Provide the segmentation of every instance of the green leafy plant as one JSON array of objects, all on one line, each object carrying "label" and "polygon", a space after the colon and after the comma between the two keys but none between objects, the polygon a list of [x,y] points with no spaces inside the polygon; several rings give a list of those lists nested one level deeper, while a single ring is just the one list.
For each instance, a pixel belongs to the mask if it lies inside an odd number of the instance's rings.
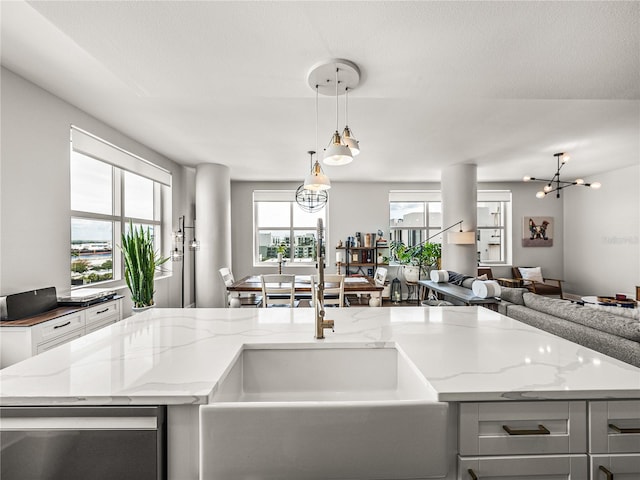
[{"label": "green leafy plant", "polygon": [[155,274],[158,267],[166,262],[170,258],[160,256],[158,252],[154,251],[154,246],[150,228],[144,229],[141,225],[137,229],[130,223],[129,233],[122,233],[122,244],[119,248],[123,251],[125,271],[125,281],[131,292],[131,297],[135,308],[153,306],[154,284]]},{"label": "green leafy plant", "polygon": [[425,269],[437,267],[441,257],[441,245],[437,243],[432,243],[428,242],[412,246],[406,246],[403,242],[395,241],[390,242],[390,252],[395,261],[401,265],[418,266],[421,271]]}]

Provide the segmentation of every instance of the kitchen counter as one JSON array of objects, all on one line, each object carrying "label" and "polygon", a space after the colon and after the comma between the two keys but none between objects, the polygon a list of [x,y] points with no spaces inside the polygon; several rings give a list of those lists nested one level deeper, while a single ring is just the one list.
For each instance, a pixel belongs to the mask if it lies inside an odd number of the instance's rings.
[{"label": "kitchen counter", "polygon": [[207,403],[220,378],[245,344],[303,344],[383,346],[394,343],[408,355],[438,393],[439,400],[454,402],[498,400],[640,398],[640,369],[611,358],[483,308],[476,307],[330,309],[326,317],[335,320],[336,332],[327,331],[325,340],[314,340],[314,309],[151,309],[0,371],[0,405],[194,405]]}]

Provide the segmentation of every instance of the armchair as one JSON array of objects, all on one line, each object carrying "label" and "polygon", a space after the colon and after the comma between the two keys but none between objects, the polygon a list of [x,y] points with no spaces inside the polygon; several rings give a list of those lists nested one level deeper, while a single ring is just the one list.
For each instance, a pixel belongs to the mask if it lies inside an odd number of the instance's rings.
[{"label": "armchair", "polygon": [[562,282],[563,280],[543,277],[540,267],[512,267],[513,278],[521,280],[524,287],[539,295],[550,296],[558,295],[563,300]]}]

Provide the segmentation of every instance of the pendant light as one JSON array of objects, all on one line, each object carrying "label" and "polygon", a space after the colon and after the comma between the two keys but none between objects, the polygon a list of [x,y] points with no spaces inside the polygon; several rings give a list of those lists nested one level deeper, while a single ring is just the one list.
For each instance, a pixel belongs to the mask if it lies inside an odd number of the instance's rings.
[{"label": "pendant light", "polygon": [[346,145],[349,149],[352,155],[353,156],[357,156],[360,152],[359,143],[353,135],[348,125],[348,94],[350,88],[346,87],[345,92],[345,127],[342,134],[342,143]]},{"label": "pendant light", "polygon": [[[317,160],[313,163],[313,155],[317,152],[313,151],[308,151],[310,158],[310,165],[311,169],[310,173],[305,179],[304,183],[297,188],[295,198],[297,204],[304,212],[313,213],[319,211],[324,208],[328,200],[328,190],[331,186],[328,177],[322,171],[320,165]],[[318,85],[315,86],[316,94],[316,150],[318,143]]]},{"label": "pendant light", "polygon": [[316,158],[315,164],[313,162],[313,155],[317,152],[313,151],[309,151],[311,162],[313,163],[310,174],[306,177],[303,185],[304,189],[315,191],[331,189],[331,184],[329,178],[323,173],[319,163]]},{"label": "pendant light", "polygon": [[[329,178],[323,173],[320,165],[317,159],[313,163],[313,155],[317,152],[313,151],[308,151],[310,156],[311,170],[309,175],[305,178],[303,187],[307,190],[318,191],[330,189],[331,185]],[[317,146],[318,126],[318,85],[316,85],[315,111],[316,113],[316,144]]]},{"label": "pendant light", "polygon": [[353,157],[351,151],[348,146],[342,143],[342,140],[338,130],[339,126],[338,109],[339,111],[338,100],[339,95],[338,90],[339,81],[338,76],[339,68],[336,67],[335,72],[335,85],[336,107],[336,129],[333,135],[328,148],[326,149],[323,161],[325,165],[333,165],[338,166],[345,165],[353,161]]}]

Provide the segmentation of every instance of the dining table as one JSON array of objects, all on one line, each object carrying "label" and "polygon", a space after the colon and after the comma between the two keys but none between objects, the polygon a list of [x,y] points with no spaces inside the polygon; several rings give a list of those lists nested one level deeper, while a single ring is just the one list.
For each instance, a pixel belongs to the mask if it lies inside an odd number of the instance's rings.
[{"label": "dining table", "polygon": [[[367,295],[370,297],[369,302],[369,306],[381,306],[383,286],[375,283],[373,278],[366,276],[354,276],[350,277],[345,277],[344,288],[345,297],[348,295]],[[262,285],[260,275],[250,275],[243,277],[226,288],[230,292],[254,294],[262,292]],[[311,298],[311,275],[295,275],[295,293],[297,298]],[[325,288],[331,288],[338,287],[338,283],[325,282]],[[236,302],[232,302],[232,307],[237,307],[242,306]]]}]

